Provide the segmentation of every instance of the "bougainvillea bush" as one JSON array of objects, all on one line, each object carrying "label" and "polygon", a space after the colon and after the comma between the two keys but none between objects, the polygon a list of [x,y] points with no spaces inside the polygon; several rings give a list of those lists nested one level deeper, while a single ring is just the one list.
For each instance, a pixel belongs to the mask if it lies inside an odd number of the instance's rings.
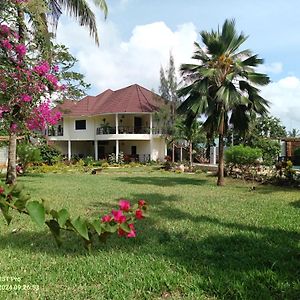
[{"label": "bougainvillea bush", "polygon": [[49,124],[54,124],[60,119],[61,115],[59,112],[53,113],[51,110],[51,96],[54,92],[58,92],[66,87],[59,84],[57,75],[59,70],[56,66],[50,66],[48,62],[44,61],[37,62],[29,57],[27,46],[19,41],[18,33],[3,23],[0,27],[0,117],[2,122],[2,126],[13,132],[28,130],[42,130]]},{"label": "bougainvillea bush", "polygon": [[78,235],[82,238],[85,247],[90,250],[96,236],[101,240],[106,239],[110,234],[117,233],[119,237],[132,238],[136,237],[136,232],[135,225],[136,221],[141,220],[146,216],[147,204],[143,199],[139,200],[138,203],[132,206],[128,200],[122,199],[119,202],[119,208],[111,210],[111,213],[94,220],[88,220],[79,216],[75,217],[71,217],[70,213],[67,209],[63,208],[58,211],[50,208],[48,204],[44,201],[30,201],[30,195],[26,193],[22,185],[18,184],[11,186],[0,184],[0,208],[8,226],[11,222],[13,217],[13,211],[29,215],[34,222],[40,226],[47,225],[53,235],[58,246],[62,245],[61,230],[70,231]]}]

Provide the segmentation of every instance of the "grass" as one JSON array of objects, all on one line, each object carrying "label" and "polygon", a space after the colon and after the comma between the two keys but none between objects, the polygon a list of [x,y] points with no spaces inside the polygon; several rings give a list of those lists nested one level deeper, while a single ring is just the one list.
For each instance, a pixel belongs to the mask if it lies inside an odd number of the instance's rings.
[{"label": "grass", "polygon": [[177,299],[300,299],[300,229],[300,199],[299,190],[286,189],[268,186],[260,186],[253,192],[242,182],[227,179],[227,185],[223,188],[215,187],[215,178],[201,174],[193,175],[168,173],[160,171],[148,171],[144,169],[132,168],[125,171],[105,170],[101,175],[55,174],[31,175],[20,179],[30,191],[33,199],[45,198],[51,201],[51,205],[56,208],[67,207],[76,215],[80,214],[90,218],[98,217],[116,206],[118,199],[125,198],[135,201],[141,198],[146,199],[150,206],[150,217],[137,225],[138,235],[136,239],[121,239],[115,236],[110,238],[106,244],[97,244],[91,255],[87,254],[75,236],[66,235],[62,248],[58,249],[47,230],[37,228],[27,217],[16,214],[12,223],[8,228],[0,218],[0,248],[1,262],[0,288],[8,282],[3,282],[3,276],[18,277],[21,285],[27,285],[32,289],[38,284],[39,291],[27,290],[12,292],[0,291],[0,299]]}]

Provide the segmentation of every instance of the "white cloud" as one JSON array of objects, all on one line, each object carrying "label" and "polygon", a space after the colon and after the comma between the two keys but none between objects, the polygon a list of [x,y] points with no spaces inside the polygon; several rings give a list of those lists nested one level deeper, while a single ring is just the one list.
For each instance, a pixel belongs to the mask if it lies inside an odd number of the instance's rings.
[{"label": "white cloud", "polygon": [[260,65],[257,69],[258,72],[265,73],[280,74],[283,70],[283,64],[280,62],[272,62],[274,63]]},{"label": "white cloud", "polygon": [[115,89],[136,83],[140,84],[150,89],[154,88],[157,89],[159,84],[159,71],[161,65],[166,66],[168,62],[170,50],[174,56],[175,61],[177,68],[181,63],[189,62],[194,49],[193,43],[197,38],[197,32],[195,27],[192,23],[188,23],[181,25],[173,32],[164,22],[157,22],[150,24],[136,26],[128,40],[122,40],[116,27],[112,22],[98,22],[100,25],[100,48],[96,47],[91,39],[85,29],[79,27],[69,22],[62,23],[58,29],[58,40],[68,46],[79,61],[79,71],[86,75],[87,81],[91,83],[96,92],[100,92],[108,88]]},{"label": "white cloud", "polygon": [[287,128],[287,129],[296,128],[300,128],[300,78],[289,76],[291,77],[286,77],[276,82],[272,82],[267,86],[262,89],[262,96],[270,101],[271,103],[270,111],[272,115],[279,117]]}]

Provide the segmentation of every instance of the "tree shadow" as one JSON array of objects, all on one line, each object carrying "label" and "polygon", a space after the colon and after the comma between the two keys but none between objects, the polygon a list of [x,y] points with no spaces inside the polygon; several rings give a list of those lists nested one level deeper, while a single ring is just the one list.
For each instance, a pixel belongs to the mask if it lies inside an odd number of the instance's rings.
[{"label": "tree shadow", "polygon": [[289,205],[294,207],[295,208],[300,208],[300,200],[299,200],[289,203]]},{"label": "tree shadow", "polygon": [[124,183],[133,184],[152,185],[168,187],[172,186],[181,185],[203,185],[207,183],[208,181],[203,179],[193,178],[181,177],[167,176],[169,177],[164,176],[158,177],[149,177],[144,176],[140,177],[119,177],[115,179]]}]

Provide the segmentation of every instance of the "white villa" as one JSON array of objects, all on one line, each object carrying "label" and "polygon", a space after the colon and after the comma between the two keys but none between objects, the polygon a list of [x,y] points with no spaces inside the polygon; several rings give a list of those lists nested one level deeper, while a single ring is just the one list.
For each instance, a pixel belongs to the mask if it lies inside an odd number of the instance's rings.
[{"label": "white villa", "polygon": [[117,160],[120,152],[123,152],[124,156],[133,161],[145,162],[151,160],[163,159],[167,153],[167,149],[165,140],[154,117],[154,113],[158,111],[161,106],[166,105],[165,101],[154,93],[136,84],[125,88],[114,91],[109,89],[96,96],[87,96],[79,101],[67,101],[53,109],[62,112],[63,116],[61,121],[56,125],[48,129],[47,133],[48,137],[49,143],[54,144],[69,160],[75,156],[81,157],[92,156],[95,160],[107,158],[109,154],[115,153]]}]

